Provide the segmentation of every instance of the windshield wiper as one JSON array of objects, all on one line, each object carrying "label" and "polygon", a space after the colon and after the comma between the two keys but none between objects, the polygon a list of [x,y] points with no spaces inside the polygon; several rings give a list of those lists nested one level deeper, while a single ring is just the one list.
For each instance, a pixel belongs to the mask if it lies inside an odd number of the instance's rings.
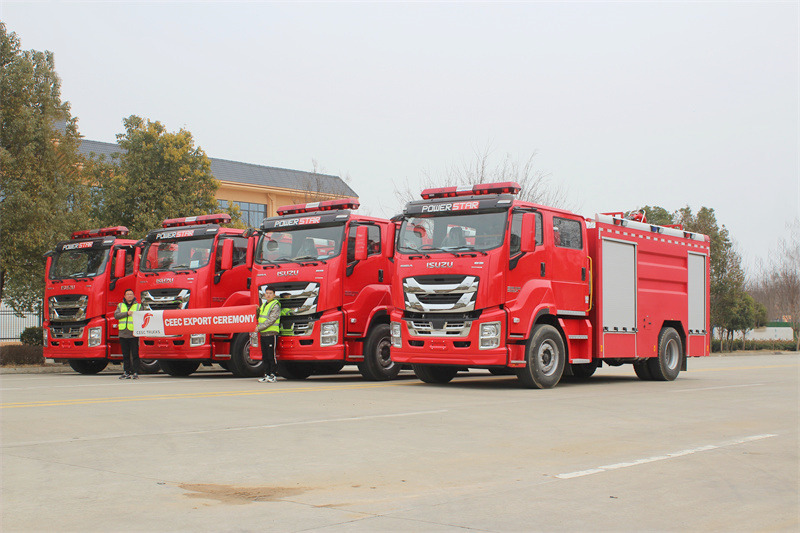
[{"label": "windshield wiper", "polygon": [[460,246],[453,249],[456,250],[463,250],[466,252],[473,252],[476,254],[466,253],[460,254],[455,251],[450,251],[458,257],[471,255],[475,256],[479,253],[485,256],[489,254],[485,251],[476,249],[472,246]]},{"label": "windshield wiper", "polygon": [[[294,261],[304,266],[307,265],[313,265],[318,264],[318,260],[316,256],[305,255],[294,258]],[[306,261],[310,259],[312,261]]]}]

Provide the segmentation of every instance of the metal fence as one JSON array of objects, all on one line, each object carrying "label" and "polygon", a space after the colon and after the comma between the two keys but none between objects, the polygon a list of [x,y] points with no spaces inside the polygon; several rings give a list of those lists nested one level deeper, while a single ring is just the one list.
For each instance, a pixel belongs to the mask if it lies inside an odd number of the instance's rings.
[{"label": "metal fence", "polygon": [[20,334],[28,327],[42,326],[42,315],[39,313],[26,313],[20,317],[14,312],[12,308],[0,303],[0,341],[19,341]]}]

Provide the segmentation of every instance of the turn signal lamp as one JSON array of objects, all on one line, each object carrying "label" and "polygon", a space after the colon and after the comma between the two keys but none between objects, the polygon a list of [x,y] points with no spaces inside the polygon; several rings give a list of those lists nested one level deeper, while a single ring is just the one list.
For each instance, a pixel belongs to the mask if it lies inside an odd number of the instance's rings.
[{"label": "turn signal lamp", "polygon": [[230,215],[223,213],[214,214],[170,219],[165,219],[162,223],[163,228],[197,225],[208,224],[222,224],[229,223],[231,219]]},{"label": "turn signal lamp", "polygon": [[315,202],[304,204],[299,204],[283,206],[277,209],[277,214],[282,215],[304,213],[315,211],[326,211],[342,209],[348,209],[355,210],[359,208],[360,204],[357,198],[346,198],[319,202]]},{"label": "turn signal lamp", "polygon": [[421,198],[426,199],[443,198],[463,196],[510,193],[511,194],[518,194],[522,187],[517,182],[501,182],[499,183],[493,183],[479,184],[472,186],[463,186],[425,189],[421,193]]},{"label": "turn signal lamp", "polygon": [[129,232],[128,228],[124,226],[117,226],[113,227],[109,227],[98,229],[85,230],[73,232],[70,239],[78,239],[99,237],[108,236],[126,236]]}]

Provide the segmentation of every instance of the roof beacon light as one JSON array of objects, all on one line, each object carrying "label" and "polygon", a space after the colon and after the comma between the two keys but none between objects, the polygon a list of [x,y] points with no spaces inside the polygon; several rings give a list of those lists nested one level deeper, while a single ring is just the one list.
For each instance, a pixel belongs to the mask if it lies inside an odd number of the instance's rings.
[{"label": "roof beacon light", "polygon": [[354,210],[359,208],[360,204],[357,198],[345,198],[341,199],[301,204],[282,206],[277,209],[277,215],[283,215],[305,213],[317,211],[326,211],[344,209],[349,209]]},{"label": "roof beacon light", "polygon": [[162,223],[163,228],[197,225],[208,224],[222,224],[229,223],[231,219],[230,215],[223,213],[219,213],[217,214],[213,214],[190,217],[177,218],[171,219],[165,219]]},{"label": "roof beacon light", "polygon": [[85,230],[73,232],[71,236],[71,239],[93,238],[107,236],[127,236],[129,232],[128,228],[124,226],[116,226],[114,227],[109,227],[98,229]]},{"label": "roof beacon light", "polygon": [[516,194],[522,189],[517,182],[501,182],[499,183],[484,183],[471,186],[450,187],[425,189],[421,193],[422,199],[429,199],[476,195],[497,194],[505,193]]}]

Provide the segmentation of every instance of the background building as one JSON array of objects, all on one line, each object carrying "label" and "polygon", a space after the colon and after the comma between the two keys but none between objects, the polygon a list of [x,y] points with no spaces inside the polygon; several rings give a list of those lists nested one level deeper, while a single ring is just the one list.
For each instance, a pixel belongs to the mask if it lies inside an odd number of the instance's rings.
[{"label": "background building", "polygon": [[[264,217],[276,215],[278,207],[289,204],[304,203],[344,197],[357,197],[356,192],[352,189],[339,176],[258,165],[215,158],[209,158],[211,163],[211,172],[220,183],[216,196],[222,207],[226,208],[232,203],[240,207],[242,214],[242,221],[249,226],[259,227]],[[111,155],[122,151],[117,144],[82,139],[79,151],[85,155],[105,155],[109,160]]]}]

